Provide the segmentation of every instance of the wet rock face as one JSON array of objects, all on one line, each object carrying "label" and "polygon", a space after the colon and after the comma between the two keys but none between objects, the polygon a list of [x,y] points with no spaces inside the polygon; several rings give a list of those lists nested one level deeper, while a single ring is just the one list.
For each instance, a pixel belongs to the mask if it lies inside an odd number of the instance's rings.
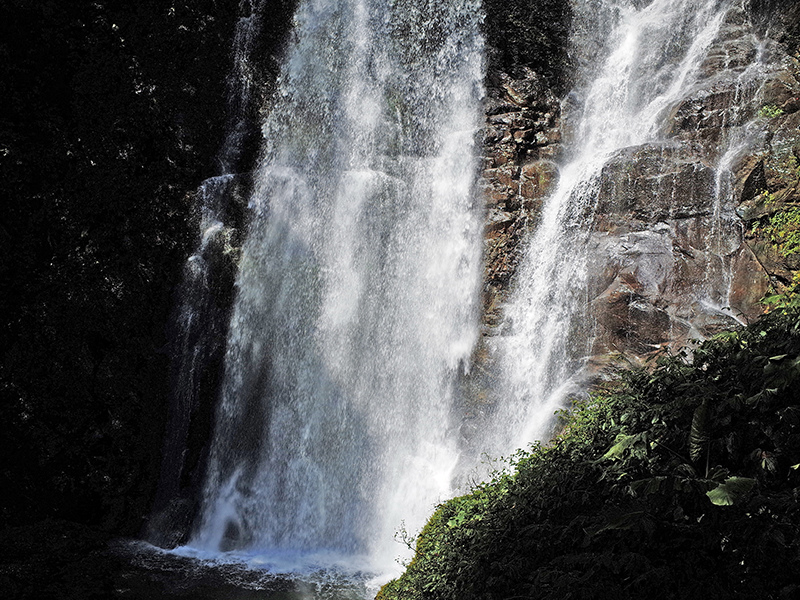
[{"label": "wet rock face", "polygon": [[516,78],[502,72],[492,74],[488,82],[488,93],[486,102],[485,161],[481,179],[487,211],[485,246],[486,265],[484,291],[484,322],[491,328],[500,323],[500,308],[507,295],[511,279],[522,256],[523,242],[535,223],[544,197],[552,190],[558,179],[558,169],[554,161],[561,151],[560,116],[560,103],[545,79],[529,68],[519,68]]},{"label": "wet rock face", "polygon": [[[800,200],[800,68],[794,54],[797,50],[796,20],[780,18],[755,2],[750,13],[743,8],[730,11],[700,68],[702,80],[680,103],[664,111],[663,142],[623,149],[608,161],[601,173],[589,253],[589,299],[596,337],[593,353],[599,366],[618,353],[636,360],[664,347],[678,348],[694,337],[704,338],[751,319],[765,310],[760,301],[769,290],[788,284],[800,262],[769,241],[758,227],[788,204]],[[534,229],[544,200],[558,180],[562,136],[570,138],[571,95],[561,104],[541,76],[529,70],[515,72],[516,78],[498,71],[489,77],[483,180],[487,211],[484,333],[494,334],[528,236]],[[748,69],[758,55],[768,67],[768,74],[753,78]]]},{"label": "wet rock face", "polygon": [[603,217],[614,215],[621,218],[621,223],[635,222],[656,223],[668,220],[708,215],[712,210],[709,200],[715,193],[715,170],[700,160],[686,154],[677,146],[670,144],[652,144],[639,147],[627,148],[619,152],[602,169],[597,212],[603,224]]},{"label": "wet rock face", "polygon": [[611,218],[605,220],[606,231],[596,231],[592,238],[590,295],[592,311],[597,323],[594,355],[601,364],[611,354],[622,353],[631,358],[644,356],[665,346],[676,347],[684,344],[688,338],[706,338],[749,318],[762,310],[758,302],[766,290],[766,279],[761,266],[743,240],[740,225],[732,221],[724,234],[733,250],[721,256],[706,238],[714,228],[711,216],[694,216],[678,219],[668,219],[656,224],[632,221],[621,227],[610,225]]},{"label": "wet rock face", "polygon": [[[713,152],[713,146],[725,143],[721,136],[730,127],[742,125],[752,117],[752,111],[742,110],[740,103],[743,92],[734,78],[712,83],[709,88],[700,89],[675,108],[668,125],[667,133],[672,136],[690,138]],[[752,97],[755,89],[745,90]]]},{"label": "wet rock face", "polygon": [[597,327],[596,355],[620,352],[640,357],[665,345],[682,344],[689,337],[706,337],[735,324],[742,314],[748,317],[761,310],[757,303],[765,291],[763,272],[744,243],[742,224],[731,214],[714,169],[680,145],[669,142],[623,149],[602,169],[592,242],[589,293]]},{"label": "wet rock face", "polygon": [[[761,46],[744,11],[733,11],[725,22],[701,69],[705,76],[704,83],[669,112],[665,130],[667,142],[622,150],[603,167],[592,241],[589,296],[596,325],[595,359],[601,364],[615,352],[638,358],[663,347],[678,347],[693,337],[704,338],[756,316],[765,310],[760,301],[777,281],[791,279],[791,262],[754,231],[754,226],[796,196],[798,185],[797,160],[799,119],[796,115],[799,93],[797,61],[787,55],[787,48],[767,39]],[[748,82],[744,72],[757,52],[763,52],[770,70],[765,79]],[[764,198],[772,199],[772,207],[765,207]]]}]

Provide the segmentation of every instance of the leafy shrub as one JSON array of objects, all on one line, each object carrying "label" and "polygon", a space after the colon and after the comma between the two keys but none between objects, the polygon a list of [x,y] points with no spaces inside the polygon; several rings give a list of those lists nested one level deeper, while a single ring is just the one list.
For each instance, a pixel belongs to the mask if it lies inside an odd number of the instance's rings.
[{"label": "leafy shrub", "polygon": [[759,227],[766,239],[767,239],[777,247],[783,256],[788,256],[800,253],[800,207],[790,207],[771,216]]},{"label": "leafy shrub", "polygon": [[793,577],[800,567],[800,475],[800,405],[797,391],[800,379],[800,311],[788,310],[771,314],[743,331],[722,334],[688,352],[659,358],[653,368],[628,371],[616,381],[597,388],[589,401],[576,405],[561,434],[547,446],[536,445],[518,458],[514,474],[502,474],[468,494],[440,505],[418,539],[416,556],[403,576],[382,588],[379,599],[636,598],[654,594],[661,598],[686,598],[709,594],[715,598],[790,597],[800,591]]},{"label": "leafy shrub", "polygon": [[[779,254],[785,258],[800,254],[800,206],[789,206],[771,215],[764,217],[753,226],[752,234],[762,238],[772,245]],[[800,270],[792,273],[792,279],[776,293],[772,293],[762,298],[762,303],[771,308],[784,308],[800,306]],[[765,192],[767,200],[773,195]]]},{"label": "leafy shrub", "polygon": [[758,116],[764,118],[775,118],[782,115],[785,112],[780,108],[775,105],[771,104],[770,105],[766,105],[761,108],[758,113]]}]

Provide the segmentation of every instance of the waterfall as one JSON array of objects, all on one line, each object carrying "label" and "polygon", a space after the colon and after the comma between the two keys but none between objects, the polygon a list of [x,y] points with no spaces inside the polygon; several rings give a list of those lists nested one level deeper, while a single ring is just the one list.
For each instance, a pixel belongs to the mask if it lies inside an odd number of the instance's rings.
[{"label": "waterfall", "polygon": [[[757,135],[745,125],[753,114],[724,113],[718,137],[672,131],[677,114],[693,95],[734,79],[736,103],[749,101],[758,94],[760,52],[745,53],[747,60],[725,55],[726,36],[743,22],[743,2],[731,0],[602,0],[574,2],[575,89],[564,104],[570,126],[557,187],[546,200],[519,267],[499,332],[488,341],[500,367],[494,395],[498,400],[478,432],[464,443],[459,432],[465,400],[457,390],[478,339],[483,213],[475,179],[479,166],[484,67],[480,0],[301,0],[294,18],[292,38],[262,127],[263,145],[248,205],[248,226],[241,253],[224,359],[224,372],[199,513],[185,553],[255,557],[259,565],[299,570],[342,563],[375,572],[389,572],[402,547],[393,540],[398,531],[418,532],[436,503],[454,494],[454,482],[465,480],[476,450],[496,457],[548,436],[552,414],[573,393],[585,393],[597,340],[595,279],[601,271],[629,259],[641,273],[669,271],[678,218],[671,213],[611,241],[599,225],[609,202],[609,168],[643,152],[654,163],[677,165],[694,178],[691,192],[704,202],[689,226],[710,231],[694,259],[709,275],[686,290],[686,306],[664,308],[665,316],[700,336],[696,322],[730,304],[734,265],[743,235],[733,208],[731,168]],[[187,268],[189,282],[207,292],[206,249],[227,230],[221,202],[234,175],[227,169],[203,185],[203,236]],[[195,391],[209,334],[202,325],[203,302],[188,299],[184,317],[184,410]],[[236,107],[220,162],[232,164],[246,118]],[[654,169],[655,189],[675,193],[677,174]],[[232,78],[247,82],[248,62],[244,52]],[[262,4],[253,2],[249,25],[257,24]],[[243,28],[236,38],[247,48],[251,29]]]},{"label": "waterfall", "polygon": [[[581,84],[569,100],[580,107],[572,118],[574,131],[556,191],[548,198],[517,275],[516,286],[505,311],[505,322],[494,343],[502,370],[501,401],[487,434],[485,446],[496,455],[547,437],[553,414],[572,393],[585,391],[588,361],[594,346],[595,324],[591,308],[590,280],[616,260],[617,256],[602,256],[593,229],[596,225],[604,167],[626,149],[657,147],[664,157],[691,155],[691,143],[668,136],[669,122],[673,110],[701,86],[718,77],[708,65],[711,49],[724,43],[726,20],[742,9],[742,3],[713,0],[654,0],[650,2],[604,0],[598,3],[575,3],[577,27],[573,37],[584,42],[590,31],[605,42],[586,46],[601,49],[599,62],[584,60],[588,70],[575,76]],[[698,169],[697,186],[718,225],[709,246],[741,245],[741,232],[728,196],[727,172],[737,148],[727,154],[723,152],[730,139],[718,141],[721,152],[710,148],[694,168]],[[653,225],[652,234],[663,264],[648,264],[642,258],[638,269],[670,269],[672,259],[671,222],[667,219]],[[702,311],[721,290],[710,290],[703,281],[686,297],[687,311]],[[751,95],[758,70],[757,57],[749,70],[729,60],[720,71],[731,68]],[[705,162],[716,160],[717,186],[702,187]],[[720,263],[733,249],[716,250],[708,250],[708,265]],[[631,233],[630,245],[638,243]]]},{"label": "waterfall", "polygon": [[225,370],[199,523],[188,545],[212,552],[229,551],[321,563],[333,557],[360,557],[375,568],[386,569],[401,550],[392,537],[404,526],[416,532],[437,501],[447,497],[457,456],[452,409],[455,380],[465,366],[477,337],[482,212],[475,192],[483,74],[479,0],[305,0],[295,14],[293,38],[279,79],[273,107],[263,124],[264,148],[249,204],[251,219],[242,251],[225,360]]},{"label": "waterfall", "polygon": [[235,232],[228,219],[229,206],[238,191],[237,171],[241,169],[252,128],[249,121],[254,102],[254,81],[249,69],[262,27],[261,18],[264,0],[241,0],[239,10],[241,15],[236,22],[232,49],[233,67],[227,79],[225,138],[217,154],[218,174],[203,181],[195,193],[198,227],[196,247],[184,265],[183,276],[173,317],[172,353],[173,357],[172,395],[159,484],[152,517],[147,528],[147,537],[157,543],[171,547],[184,533],[192,511],[186,508],[191,502],[186,496],[196,492],[185,481],[197,458],[189,456],[188,441],[194,419],[214,387],[213,380],[222,354],[228,314],[226,303],[217,297],[230,277]]}]

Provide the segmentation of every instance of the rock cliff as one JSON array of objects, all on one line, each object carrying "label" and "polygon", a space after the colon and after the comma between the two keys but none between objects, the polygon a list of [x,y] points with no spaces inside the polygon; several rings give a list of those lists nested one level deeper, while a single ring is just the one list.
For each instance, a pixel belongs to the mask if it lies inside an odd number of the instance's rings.
[{"label": "rock cliff", "polygon": [[[724,329],[752,320],[766,309],[760,300],[771,291],[782,291],[792,284],[797,260],[791,247],[777,239],[772,220],[790,220],[797,193],[798,109],[797,6],[777,11],[770,4],[754,2],[729,12],[701,67],[701,82],[677,105],[667,109],[660,142],[620,150],[603,168],[590,245],[589,298],[595,333],[592,361],[598,368],[619,357],[635,362],[661,349],[679,347],[694,338],[705,339]],[[572,138],[570,127],[582,106],[580,65],[593,46],[584,39],[584,55],[573,53],[573,81],[577,91],[563,97],[554,81],[529,68],[516,68],[514,78],[495,66],[488,76],[484,182],[487,209],[484,335],[496,335],[503,320],[503,304],[514,287],[514,274],[544,198],[557,180],[560,161]],[[746,78],[757,59],[768,68],[761,78]],[[483,344],[477,353],[479,370],[492,362]]]}]

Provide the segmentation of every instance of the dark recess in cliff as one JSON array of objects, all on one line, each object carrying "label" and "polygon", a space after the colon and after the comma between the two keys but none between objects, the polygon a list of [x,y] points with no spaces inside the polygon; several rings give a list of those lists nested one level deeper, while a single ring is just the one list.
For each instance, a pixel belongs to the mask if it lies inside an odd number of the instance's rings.
[{"label": "dark recess in cliff", "polygon": [[2,356],[3,482],[2,519],[5,524],[22,524],[47,517],[70,519],[125,532],[134,531],[148,503],[157,467],[167,388],[168,357],[164,352],[164,328],[180,266],[192,235],[185,194],[210,168],[220,134],[225,56],[234,11],[217,11],[211,2],[176,5],[173,15],[166,3],[142,2],[131,5],[10,2],[2,8],[2,78],[7,84],[0,111],[3,147],[0,167],[3,196],[10,200],[2,216]]},{"label": "dark recess in cliff", "polygon": [[553,90],[558,95],[565,93],[569,87],[567,43],[571,21],[571,4],[563,0],[541,0],[534,3],[523,0],[484,0],[486,16],[484,31],[486,38],[489,77],[498,70],[519,78],[519,67],[527,67],[545,77]]}]

